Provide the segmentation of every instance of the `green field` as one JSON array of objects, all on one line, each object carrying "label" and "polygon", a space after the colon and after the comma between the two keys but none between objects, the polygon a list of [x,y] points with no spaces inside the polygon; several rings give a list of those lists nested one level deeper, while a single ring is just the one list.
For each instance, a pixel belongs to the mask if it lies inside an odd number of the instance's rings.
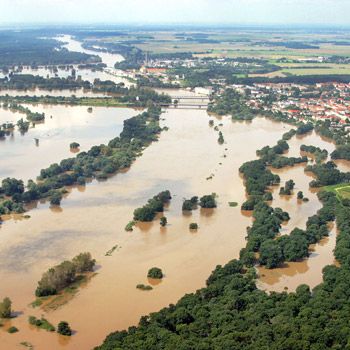
[{"label": "green field", "polygon": [[331,63],[322,63],[322,60],[335,56],[345,58],[350,57],[350,38],[347,31],[327,32],[311,32],[295,30],[289,31],[236,29],[219,30],[211,29],[203,30],[175,31],[131,31],[126,35],[98,39],[107,42],[117,42],[121,43],[131,41],[134,46],[146,52],[157,54],[182,53],[193,53],[196,57],[227,58],[239,58],[243,57],[268,60],[270,64],[278,65],[281,69],[277,71],[258,75],[269,77],[296,75],[345,75],[350,74],[350,62],[345,60],[336,62],[327,60]]},{"label": "green field", "polygon": [[327,191],[330,191],[336,194],[338,199],[350,199],[350,184],[346,183],[342,183],[344,184],[341,184],[329,186],[324,187],[323,189]]}]

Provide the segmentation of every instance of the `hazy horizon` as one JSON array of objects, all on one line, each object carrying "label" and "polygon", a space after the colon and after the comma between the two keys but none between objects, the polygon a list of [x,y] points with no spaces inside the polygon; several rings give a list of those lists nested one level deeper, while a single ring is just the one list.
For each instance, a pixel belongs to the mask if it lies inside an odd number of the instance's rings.
[{"label": "hazy horizon", "polygon": [[316,26],[320,27],[349,26],[348,14],[350,10],[350,2],[346,0],[200,0],[188,1],[184,0],[170,1],[160,0],[130,0],[126,2],[122,0],[50,0],[50,6],[46,0],[1,0],[1,8],[6,10],[0,12],[0,25],[23,25],[72,24],[145,25],[157,24],[162,25],[172,24],[183,25],[207,25],[240,26],[244,25],[267,26],[272,25],[295,26]]}]

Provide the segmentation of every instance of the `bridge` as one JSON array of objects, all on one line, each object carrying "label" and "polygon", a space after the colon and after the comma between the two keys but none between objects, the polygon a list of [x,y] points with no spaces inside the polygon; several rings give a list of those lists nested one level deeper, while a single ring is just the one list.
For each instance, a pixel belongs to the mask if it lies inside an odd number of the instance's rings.
[{"label": "bridge", "polygon": [[173,96],[171,97],[172,103],[168,104],[162,103],[164,104],[158,104],[160,107],[172,109],[207,109],[210,100],[208,96]]},{"label": "bridge", "polygon": [[205,96],[174,96],[173,95],[172,100],[203,100],[201,101],[205,100],[209,100],[209,97]]},{"label": "bridge", "polygon": [[193,103],[180,103],[176,104],[172,103],[173,104],[159,104],[160,107],[171,109],[203,109],[203,110],[207,109],[208,105],[209,104]]},{"label": "bridge", "polygon": [[205,110],[207,109],[207,105],[177,105],[179,106],[174,105],[170,105],[165,108],[170,109],[175,109],[192,110],[196,110],[200,109]]}]

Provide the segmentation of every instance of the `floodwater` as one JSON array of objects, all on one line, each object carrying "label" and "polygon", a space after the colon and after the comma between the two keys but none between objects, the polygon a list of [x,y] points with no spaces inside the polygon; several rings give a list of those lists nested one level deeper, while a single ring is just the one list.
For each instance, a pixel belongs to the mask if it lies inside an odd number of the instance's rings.
[{"label": "floodwater", "polygon": [[[299,262],[290,262],[285,264],[282,268],[272,269],[267,269],[263,267],[258,267],[258,273],[260,277],[258,285],[261,289],[269,291],[282,291],[284,290],[293,291],[301,284],[307,284],[312,288],[322,281],[322,270],[324,266],[334,263],[333,251],[336,241],[336,228],[331,224],[329,237],[326,237],[317,244],[310,246],[311,253],[309,258]],[[273,194],[274,200],[272,204],[275,207],[280,207],[290,213],[291,219],[288,223],[282,226],[281,234],[289,234],[293,228],[298,227],[302,229],[306,229],[306,222],[308,218],[316,213],[322,206],[317,197],[317,190],[313,189],[309,189],[309,183],[313,178],[311,174],[304,172],[304,164],[279,170],[275,169],[270,169],[275,173],[279,175],[281,179],[281,185],[273,188]],[[307,136],[295,137],[288,141],[290,148],[287,156],[300,156],[300,146],[303,144],[317,146],[331,153],[335,148],[334,144],[323,140],[313,132]],[[288,179],[293,179],[296,184],[292,196],[279,196],[279,189]],[[298,191],[302,191],[309,201],[305,203],[297,199],[296,195]],[[344,164],[341,171],[349,171],[350,167],[346,168]]]},{"label": "floodwater", "polygon": [[[108,66],[101,71],[96,71],[89,69],[79,69],[77,65],[72,65],[76,71],[76,77],[81,76],[82,80],[86,80],[93,83],[95,79],[106,80],[110,80],[118,84],[121,83],[128,87],[134,84],[128,79],[128,74],[120,70],[114,68],[114,63],[123,61],[123,57],[118,54],[113,54],[88,50],[84,49],[79,41],[74,40],[70,35],[63,35],[56,38],[58,40],[65,42],[64,47],[71,51],[80,52],[100,56],[103,64],[104,63]],[[25,90],[23,91],[0,89],[0,95],[19,96],[25,95],[32,96],[50,95],[53,96],[70,96],[74,95],[78,97],[95,97],[104,96],[107,94],[100,93],[96,93],[89,91],[84,91],[83,89],[69,90],[55,90],[35,89]],[[55,77],[66,78],[72,74],[72,68],[64,69],[57,67],[57,72],[53,71],[52,67],[43,67],[33,68],[26,66],[19,72],[15,72],[18,74],[27,74],[38,75],[44,77]]]},{"label": "floodwater", "polygon": [[306,284],[313,288],[319,284],[322,280],[322,270],[327,265],[335,264],[336,262],[333,255],[333,250],[336,243],[336,229],[333,224],[330,228],[330,232],[329,236],[324,238],[318,243],[311,246],[311,253],[308,259],[298,262],[292,262],[286,263],[284,267],[270,270],[262,267],[257,268],[260,276],[258,283],[258,285],[261,289],[269,291],[294,291],[301,284]]},{"label": "floodwater", "polygon": [[[240,249],[245,246],[246,227],[251,225],[251,217],[242,214],[239,208],[246,197],[242,179],[237,170],[243,162],[256,158],[255,150],[275,143],[291,127],[261,118],[248,122],[233,122],[229,117],[217,118],[211,117],[223,132],[225,142],[222,146],[217,143],[218,133],[208,125],[209,117],[204,110],[181,110],[171,109],[162,114],[161,126],[168,126],[169,131],[163,131],[158,141],[149,146],[128,171],[118,174],[103,182],[94,181],[84,187],[74,188],[62,202],[60,211],[49,209],[47,203],[41,203],[28,213],[32,218],[5,221],[0,230],[0,279],[7,282],[0,285],[0,296],[10,296],[13,301],[14,309],[20,315],[10,322],[21,330],[15,334],[6,333],[7,327],[0,328],[2,347],[15,350],[20,342],[26,341],[34,345],[36,349],[89,349],[101,342],[109,332],[136,324],[141,316],[176,302],[181,296],[204,286],[207,278],[217,264],[223,264],[239,256]],[[70,301],[55,311],[48,312],[28,306],[34,299],[34,291],[42,273],[52,266],[83,251],[90,251],[98,264],[97,275]],[[304,174],[303,165],[278,172],[283,182],[292,177],[296,183],[295,193],[289,198],[279,196],[277,187],[273,190],[274,206],[279,206],[290,213],[291,219],[282,232],[286,234],[296,225],[303,228],[308,217],[316,212],[321,206],[314,193],[309,191],[308,186],[311,177]],[[164,214],[168,219],[168,226],[161,228],[158,221],[136,227],[133,232],[125,232],[124,227],[132,217],[133,210],[142,205],[159,191],[169,189],[174,196]],[[322,279],[318,267],[325,262],[318,259],[318,254],[327,255],[327,259],[333,259],[334,236],[327,242],[322,242],[308,261],[307,267],[293,268],[301,273],[294,275],[293,280],[295,284],[312,276],[318,284]],[[55,325],[62,320],[68,321],[76,333],[69,339],[41,330],[32,330],[27,321],[28,315],[43,316]],[[211,210],[194,210],[191,215],[184,215],[181,210],[183,198],[213,193],[217,194],[218,208]],[[313,133],[302,138],[290,140],[290,155],[298,155],[301,143],[314,145],[332,150],[335,146],[322,140]],[[166,278],[151,291],[146,292],[135,289],[138,283],[148,284],[146,276],[149,268],[154,266],[162,268]],[[300,189],[311,200],[307,203],[297,204],[296,193]],[[190,222],[197,222],[199,226],[198,232],[190,232],[188,228]],[[228,205],[228,201],[236,201],[240,206],[233,208]],[[106,252],[118,244],[111,256],[105,256]],[[287,269],[280,272],[283,277],[291,273]],[[274,285],[270,283],[265,289],[273,290]]]},{"label": "floodwater", "polygon": [[[59,162],[63,159],[75,156],[70,149],[69,145],[73,142],[79,142],[81,151],[87,151],[91,146],[106,143],[111,139],[119,135],[123,128],[123,121],[135,115],[139,112],[132,109],[124,108],[95,107],[89,113],[86,106],[40,105],[28,105],[31,111],[45,113],[45,121],[30,128],[25,134],[21,134],[17,128],[8,136],[0,140],[0,155],[3,165],[0,170],[0,180],[10,176],[25,180],[34,179],[39,175],[41,169],[48,167],[51,163]],[[26,119],[26,115],[6,109],[0,109],[0,123],[11,122],[15,124],[21,118]]]},{"label": "floodwater", "polygon": [[76,75],[81,75],[83,80],[88,80],[92,82],[97,78],[103,80],[111,80],[117,83],[123,82],[126,86],[130,86],[130,81],[126,79],[128,75],[124,72],[120,70],[114,68],[115,63],[123,61],[124,57],[119,54],[89,50],[83,48],[81,42],[74,40],[72,36],[68,35],[63,35],[56,38],[56,39],[66,43],[64,47],[71,51],[81,52],[92,55],[98,55],[101,59],[102,63],[105,63],[107,66],[102,72],[98,71],[94,72],[90,70],[78,70]]}]

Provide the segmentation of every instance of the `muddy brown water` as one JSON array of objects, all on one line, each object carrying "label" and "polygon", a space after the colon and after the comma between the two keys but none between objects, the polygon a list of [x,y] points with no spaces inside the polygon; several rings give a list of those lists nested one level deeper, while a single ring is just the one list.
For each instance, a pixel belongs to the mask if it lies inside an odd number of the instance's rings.
[{"label": "muddy brown water", "polygon": [[[255,150],[267,145],[273,145],[290,126],[260,118],[247,122],[232,122],[229,117],[215,118],[215,124],[223,123],[221,127],[225,140],[223,145],[217,144],[218,133],[208,125],[209,118],[204,110],[172,110],[165,111],[162,117],[161,124],[170,128],[162,133],[158,141],[149,146],[128,171],[116,175],[104,182],[95,181],[82,188],[73,188],[67,198],[63,200],[61,210],[51,210],[46,203],[40,203],[29,213],[31,219],[7,220],[0,229],[0,279],[5,282],[0,285],[0,296],[11,296],[15,311],[21,314],[10,322],[21,330],[15,334],[6,333],[6,327],[0,328],[1,346],[5,349],[17,349],[20,342],[27,341],[34,345],[36,349],[89,349],[102,342],[109,332],[137,324],[140,317],[175,302],[183,295],[205,286],[205,281],[217,264],[223,264],[239,256],[240,249],[245,246],[246,227],[251,225],[251,216],[241,214],[239,207],[246,197],[242,179],[237,171],[241,164],[256,157]],[[38,308],[34,309],[27,305],[34,300],[34,291],[42,273],[50,267],[83,251],[90,251],[97,260],[97,275],[70,301],[55,311],[47,313]],[[291,219],[282,229],[287,234],[294,226],[304,227],[308,216],[314,214],[321,206],[315,194],[309,191],[308,184],[312,178],[304,173],[304,167],[300,165],[277,172],[283,183],[291,177],[296,183],[294,194],[289,198],[278,196],[279,187],[273,188],[274,206],[279,206],[290,213]],[[262,288],[269,290],[284,288],[284,284],[288,284],[290,290],[300,283],[311,278],[317,285],[321,280],[320,264],[326,264],[333,259],[334,235],[317,246],[314,253],[306,262],[307,266],[293,267],[296,272],[292,277],[289,269],[280,269],[281,277],[268,276],[270,271],[264,272],[265,278],[261,278]],[[174,197],[164,213],[168,220],[166,228],[160,228],[159,221],[137,226],[133,232],[125,232],[124,227],[131,218],[134,209],[142,205],[152,196],[164,189],[169,189]],[[32,329],[27,320],[29,315],[43,315],[55,325],[62,320],[68,321],[76,333],[69,339],[41,330]],[[183,198],[200,195],[217,193],[218,208],[210,211],[196,210],[190,215],[183,215],[181,208]],[[300,155],[299,148],[303,142],[331,150],[335,147],[312,133],[302,138],[293,138],[290,142],[290,155]],[[161,267],[166,277],[150,291],[139,291],[135,286],[140,283],[148,284],[147,271],[152,266]],[[299,189],[311,200],[307,203],[298,204],[295,195]],[[190,222],[197,222],[200,228],[195,232],[190,232],[188,227]],[[228,205],[229,200],[240,203],[238,207],[233,208]],[[119,247],[109,256],[104,255],[115,245]],[[327,255],[327,260],[317,260],[320,255]]]},{"label": "muddy brown water", "polygon": [[[39,105],[28,105],[31,111],[45,113],[45,121],[30,128],[25,134],[21,134],[16,128],[11,134],[0,140],[0,155],[2,163],[7,165],[0,168],[0,180],[10,176],[25,180],[34,179],[40,174],[40,169],[48,167],[51,163],[59,162],[63,159],[75,156],[70,149],[69,145],[73,142],[79,142],[81,151],[87,151],[91,146],[106,143],[114,137],[119,135],[123,128],[123,121],[139,113],[133,109],[102,107],[94,107],[90,113],[86,106]],[[15,123],[21,118],[25,119],[27,115],[0,108],[0,124],[7,122]]]}]

